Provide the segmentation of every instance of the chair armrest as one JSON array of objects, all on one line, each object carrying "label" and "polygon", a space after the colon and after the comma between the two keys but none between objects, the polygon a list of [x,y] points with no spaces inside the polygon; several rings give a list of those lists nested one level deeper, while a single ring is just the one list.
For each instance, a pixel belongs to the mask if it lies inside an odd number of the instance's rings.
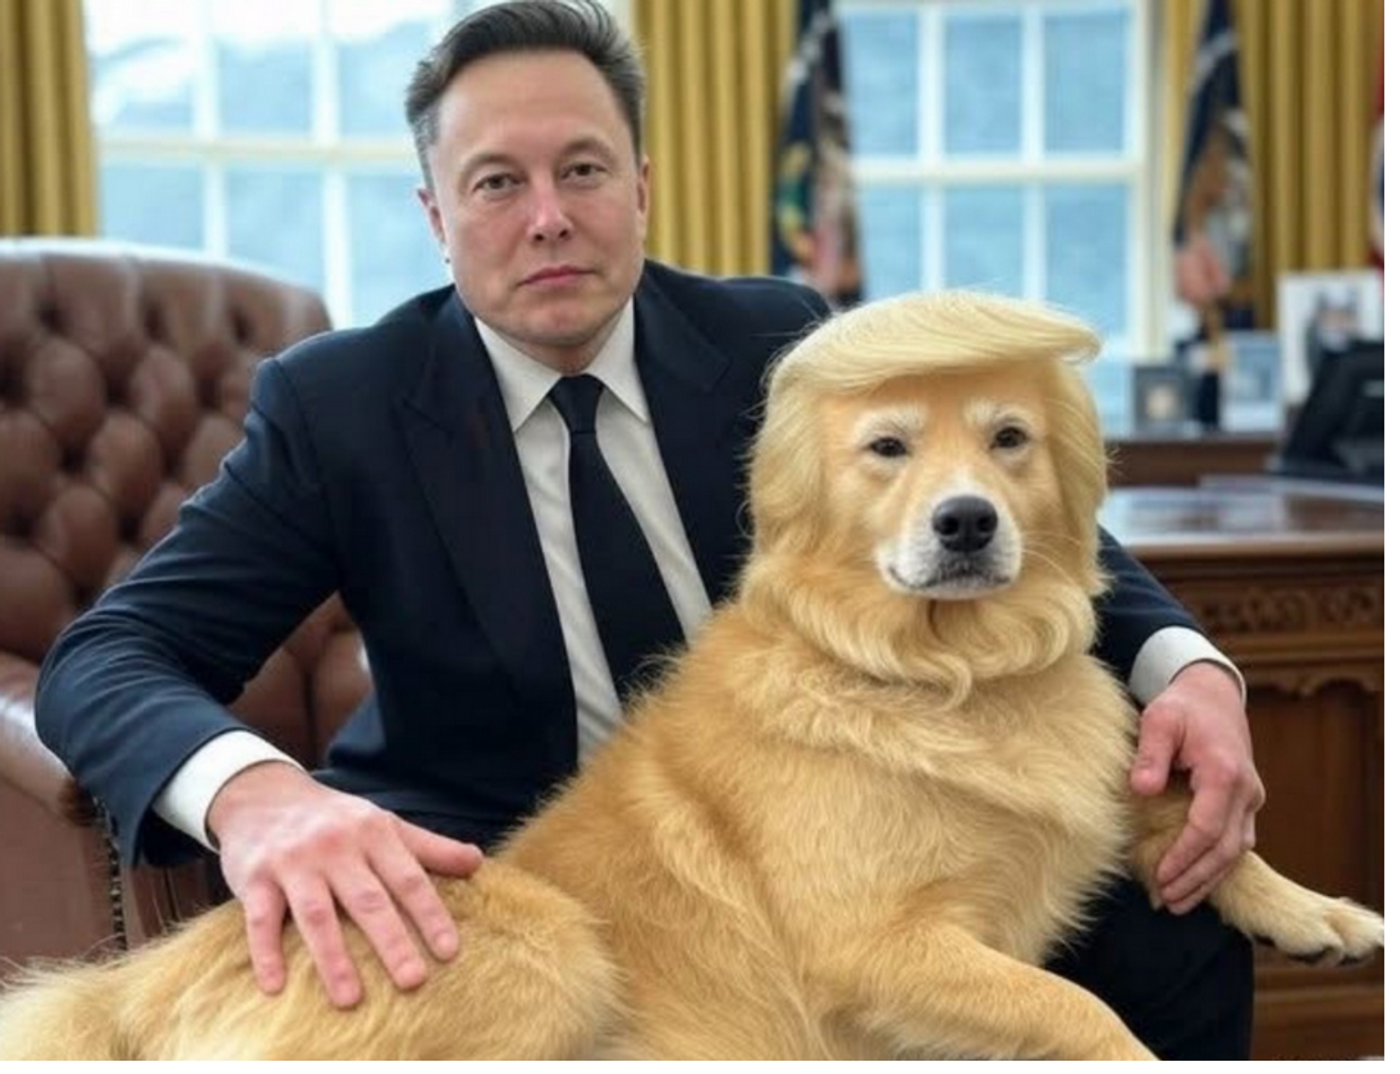
[{"label": "chair armrest", "polygon": [[22,791],[58,817],[76,825],[87,826],[96,822],[97,811],[91,797],[81,790],[62,762],[40,741],[35,728],[34,703],[39,668],[31,661],[0,651],[0,780]]}]

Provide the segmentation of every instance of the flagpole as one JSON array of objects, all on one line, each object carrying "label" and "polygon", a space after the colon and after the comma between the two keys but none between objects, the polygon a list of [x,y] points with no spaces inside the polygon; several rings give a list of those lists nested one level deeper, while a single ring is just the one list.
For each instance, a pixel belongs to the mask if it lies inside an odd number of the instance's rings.
[{"label": "flagpole", "polygon": [[1201,15],[1189,92],[1181,185],[1173,229],[1175,290],[1178,297],[1195,308],[1200,321],[1197,342],[1188,345],[1189,364],[1196,377],[1194,417],[1205,430],[1220,428],[1222,384],[1232,360],[1227,324],[1242,328],[1252,322],[1252,296],[1250,292],[1252,213],[1247,119],[1240,93],[1238,45],[1228,0],[1207,0]]},{"label": "flagpole", "polygon": [[1225,316],[1222,304],[1217,301],[1208,303],[1200,312],[1202,324],[1203,346],[1203,364],[1197,378],[1195,394],[1194,416],[1203,431],[1214,432],[1220,430],[1223,386],[1230,361],[1229,341],[1225,328]]}]

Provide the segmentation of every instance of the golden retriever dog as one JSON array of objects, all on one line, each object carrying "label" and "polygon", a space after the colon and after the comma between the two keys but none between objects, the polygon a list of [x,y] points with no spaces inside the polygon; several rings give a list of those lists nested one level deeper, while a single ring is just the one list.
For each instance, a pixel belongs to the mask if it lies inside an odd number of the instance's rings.
[{"label": "golden retriever dog", "polygon": [[[350,931],[366,978],[366,999],[352,1012],[331,1008],[301,941],[288,932],[289,979],[283,995],[265,997],[253,983],[239,906],[220,907],[171,937],[107,965],[63,969],[18,986],[0,1009],[0,1057],[185,1058],[615,1057],[764,1058],[973,1057],[1152,1058],[1112,1011],[1088,992],[1037,967],[1079,926],[1087,898],[1113,874],[1130,869],[1145,882],[1185,819],[1183,790],[1139,803],[1126,789],[1136,714],[1111,675],[1088,654],[1096,631],[1091,598],[1102,589],[1094,518],[1105,493],[1105,460],[1095,411],[1072,360],[1092,355],[1097,340],[1079,321],[1027,303],[955,293],[879,302],[829,320],[778,364],[751,470],[755,546],[736,594],[588,766],[469,881],[440,882],[464,935],[462,952],[412,993],[397,992],[358,933]],[[1227,921],[1291,954],[1325,962],[1366,957],[1383,943],[1378,915],[1292,884],[1249,853],[1211,898]]]}]

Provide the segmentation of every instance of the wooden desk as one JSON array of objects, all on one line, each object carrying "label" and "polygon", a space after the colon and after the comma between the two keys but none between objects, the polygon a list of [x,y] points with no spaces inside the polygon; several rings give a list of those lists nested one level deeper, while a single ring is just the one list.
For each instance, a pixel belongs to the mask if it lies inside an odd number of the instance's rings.
[{"label": "wooden desk", "polygon": [[[1383,505],[1362,492],[1349,499],[1291,489],[1286,484],[1257,481],[1232,488],[1126,489],[1112,493],[1102,520],[1194,614],[1246,677],[1256,761],[1269,795],[1257,825],[1258,849],[1286,874],[1324,892],[1346,895],[1377,909],[1383,906]],[[1326,970],[1293,965],[1262,948],[1257,955],[1255,1053],[1258,1058],[1351,1058],[1384,1053],[1383,964]]]},{"label": "wooden desk", "polygon": [[1111,455],[1110,478],[1114,488],[1144,486],[1195,486],[1203,474],[1260,475],[1264,473],[1268,459],[1278,450],[1278,433],[1208,433],[1151,434],[1129,433],[1111,437],[1109,445]]}]

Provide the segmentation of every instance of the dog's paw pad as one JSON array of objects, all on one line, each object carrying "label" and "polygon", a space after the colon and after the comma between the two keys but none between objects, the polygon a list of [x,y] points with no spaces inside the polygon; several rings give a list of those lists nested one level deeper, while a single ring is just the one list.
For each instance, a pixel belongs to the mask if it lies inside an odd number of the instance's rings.
[{"label": "dog's paw pad", "polygon": [[1256,941],[1279,949],[1290,958],[1311,965],[1331,966],[1355,964],[1369,960],[1383,945],[1383,918],[1345,899],[1328,900],[1318,913],[1299,923],[1297,928],[1255,936]]},{"label": "dog's paw pad", "polygon": [[1339,964],[1341,960],[1341,953],[1339,948],[1330,947],[1308,952],[1291,953],[1290,957],[1297,961],[1313,966],[1333,966]]},{"label": "dog's paw pad", "polygon": [[1360,906],[1345,900],[1338,900],[1328,915],[1328,924],[1341,938],[1341,955],[1344,962],[1364,961],[1384,946],[1384,922],[1380,916]]}]

